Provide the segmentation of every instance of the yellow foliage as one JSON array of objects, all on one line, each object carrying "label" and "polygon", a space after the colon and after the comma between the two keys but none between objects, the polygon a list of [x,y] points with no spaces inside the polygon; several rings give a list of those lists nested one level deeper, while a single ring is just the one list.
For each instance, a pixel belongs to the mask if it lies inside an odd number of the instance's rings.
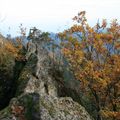
[{"label": "yellow foliage", "polygon": [[[120,99],[119,97],[120,93],[120,41],[120,35],[119,30],[120,32],[120,26],[117,22],[117,20],[113,20],[110,27],[108,29],[106,20],[103,20],[102,24],[100,27],[98,24],[94,27],[90,27],[87,22],[87,20],[85,17],[85,12],[80,12],[77,17],[76,15],[73,20],[77,21],[79,25],[75,25],[69,29],[62,33],[60,33],[60,36],[62,40],[62,44],[63,52],[66,58],[67,58],[71,68],[77,80],[80,80],[81,89],[88,90],[86,91],[92,93],[93,99],[97,109],[98,106],[101,111],[102,106],[103,108],[107,107],[109,111],[102,111],[102,114],[107,117],[112,117],[117,118],[119,113],[120,116],[120,103],[114,101],[116,100],[113,99]],[[105,30],[103,29],[109,30],[105,33],[106,32],[97,32],[101,29]],[[74,42],[74,36],[71,35],[76,33],[77,37]]]},{"label": "yellow foliage", "polygon": [[20,42],[17,47],[12,41],[8,40],[3,37],[0,37],[0,63],[2,64],[7,62],[5,61],[7,61],[12,58],[13,59],[19,58],[21,55],[19,53],[22,48],[22,44]]}]

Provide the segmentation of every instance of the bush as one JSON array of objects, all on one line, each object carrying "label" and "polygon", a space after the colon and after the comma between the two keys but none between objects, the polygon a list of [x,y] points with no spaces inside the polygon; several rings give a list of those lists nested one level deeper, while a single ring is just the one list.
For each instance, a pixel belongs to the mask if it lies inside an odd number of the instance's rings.
[{"label": "bush", "polygon": [[5,38],[1,35],[0,38],[0,109],[2,109],[8,104],[10,99],[14,96],[16,84],[16,83],[15,79],[18,77],[14,77],[18,75],[14,75],[17,70],[15,66],[16,66],[16,61],[20,61],[24,59],[20,59],[25,57],[24,56],[21,51],[23,50],[22,44],[20,40],[17,40],[15,44],[15,42],[12,41],[14,40],[9,39],[9,40]]}]

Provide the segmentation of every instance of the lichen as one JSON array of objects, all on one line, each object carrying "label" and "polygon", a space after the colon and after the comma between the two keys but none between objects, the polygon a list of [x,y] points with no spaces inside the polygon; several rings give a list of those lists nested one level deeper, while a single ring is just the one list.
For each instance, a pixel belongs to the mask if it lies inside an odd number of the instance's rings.
[{"label": "lichen", "polygon": [[44,101],[46,100],[42,98],[41,100],[40,98],[40,102],[41,106],[43,106],[49,113],[51,117],[54,117],[54,113],[56,112],[53,105],[50,101]]}]

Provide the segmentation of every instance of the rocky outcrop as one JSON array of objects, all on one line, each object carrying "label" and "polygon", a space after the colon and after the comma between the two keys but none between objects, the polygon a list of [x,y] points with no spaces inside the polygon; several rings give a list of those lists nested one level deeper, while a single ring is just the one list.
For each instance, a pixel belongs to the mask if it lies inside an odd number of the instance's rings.
[{"label": "rocky outcrop", "polygon": [[12,99],[8,107],[1,111],[0,114],[0,120],[92,120],[92,119],[85,109],[81,105],[76,102],[73,101],[72,98],[68,97],[60,97],[58,93],[60,85],[58,81],[56,79],[51,73],[51,68],[49,54],[45,48],[45,44],[44,39],[40,38],[37,38],[29,42],[28,52],[27,52],[26,56],[27,62],[21,73],[19,78],[17,82],[18,85],[16,93],[16,97]]}]

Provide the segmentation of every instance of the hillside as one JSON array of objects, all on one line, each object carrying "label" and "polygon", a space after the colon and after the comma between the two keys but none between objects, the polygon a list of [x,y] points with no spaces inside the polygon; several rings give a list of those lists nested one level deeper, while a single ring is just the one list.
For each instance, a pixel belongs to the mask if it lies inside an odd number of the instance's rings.
[{"label": "hillside", "polygon": [[26,35],[26,29],[20,24],[20,36],[13,38],[10,36],[4,37],[0,34],[0,119],[3,120],[68,120],[92,120],[93,118],[96,120],[120,120],[120,25],[117,19],[113,19],[109,24],[106,19],[103,19],[101,23],[97,22],[93,27],[89,25],[86,16],[86,11],[80,11],[72,20],[77,23],[62,32],[57,33],[53,33],[43,32],[35,27],[31,28],[28,35]]},{"label": "hillside", "polygon": [[[83,107],[78,103],[72,100],[72,98],[66,96],[68,95],[63,95],[67,97],[61,97],[62,95],[61,87],[62,89],[64,85],[59,82],[62,81],[63,77],[59,77],[53,74],[58,74],[58,71],[53,71],[53,67],[50,63],[51,57],[50,57],[48,52],[45,48],[45,41],[44,39],[39,37],[40,38],[35,38],[30,41],[30,44],[26,53],[25,58],[26,59],[25,63],[21,69],[19,70],[20,74],[16,77],[15,82],[10,85],[11,88],[13,84],[16,85],[14,91],[14,96],[12,93],[12,97],[8,98],[10,99],[10,103],[4,109],[0,111],[0,120],[92,120],[92,119],[84,107]],[[6,96],[5,95],[3,99],[5,100]],[[20,66],[17,63],[17,67]],[[69,91],[69,95],[70,93],[72,91]],[[2,99],[1,104],[2,104],[3,100]],[[12,69],[10,73],[13,71]],[[2,76],[1,74],[0,79]]]}]

